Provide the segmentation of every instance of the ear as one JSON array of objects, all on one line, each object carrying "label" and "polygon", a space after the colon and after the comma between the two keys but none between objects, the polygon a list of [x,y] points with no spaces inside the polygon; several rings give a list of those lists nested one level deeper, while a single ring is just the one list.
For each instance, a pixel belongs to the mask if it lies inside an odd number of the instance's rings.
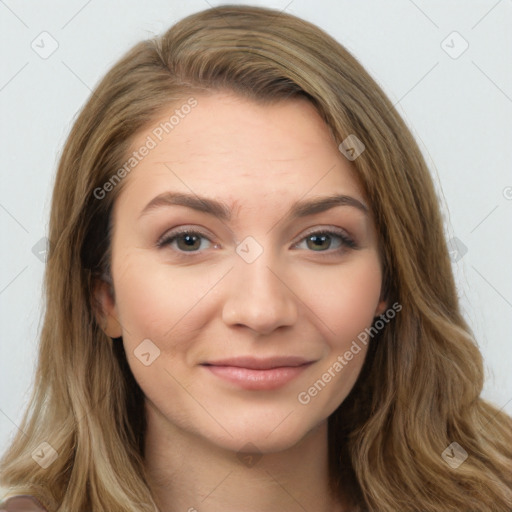
[{"label": "ear", "polygon": [[93,301],[95,305],[94,312],[98,323],[107,336],[111,338],[117,338],[122,336],[122,330],[121,325],[118,320],[118,315],[114,297],[113,289],[111,284],[102,279],[98,278],[94,281],[93,292],[94,294]]},{"label": "ear", "polygon": [[381,295],[379,301],[376,308],[374,316],[375,318],[381,315],[385,312],[388,307],[388,301],[383,291],[382,290]]},{"label": "ear", "polygon": [[377,317],[381,315],[386,311],[387,307],[387,301],[385,300],[383,300],[379,302],[375,311],[375,315],[373,316]]}]

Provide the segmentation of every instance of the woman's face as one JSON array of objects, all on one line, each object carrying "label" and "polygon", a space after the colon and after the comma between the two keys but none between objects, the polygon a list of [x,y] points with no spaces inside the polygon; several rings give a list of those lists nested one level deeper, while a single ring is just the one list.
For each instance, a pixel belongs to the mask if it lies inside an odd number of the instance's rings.
[{"label": "woman's face", "polygon": [[[335,410],[353,387],[364,360],[367,348],[357,338],[387,306],[381,299],[381,269],[374,224],[350,163],[339,151],[328,129],[310,103],[295,98],[266,107],[226,92],[195,97],[198,104],[162,135],[162,127],[181,105],[174,105],[152,127],[138,136],[132,148],[150,147],[125,179],[125,186],[115,204],[112,246],[112,271],[116,302],[105,306],[121,327],[109,327],[111,337],[122,335],[129,365],[147,399],[148,421],[159,421],[171,429],[190,432],[228,449],[238,450],[250,441],[262,452],[278,451],[294,445]],[[326,204],[321,201],[334,196],[343,196]]]}]

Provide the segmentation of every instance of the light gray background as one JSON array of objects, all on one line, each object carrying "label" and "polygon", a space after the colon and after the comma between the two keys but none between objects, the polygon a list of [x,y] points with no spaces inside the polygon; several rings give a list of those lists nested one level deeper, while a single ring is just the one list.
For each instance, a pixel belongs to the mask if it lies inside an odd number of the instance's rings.
[{"label": "light gray background", "polygon": [[[391,98],[416,136],[432,170],[436,186],[442,195],[448,238],[456,237],[468,250],[453,266],[463,307],[485,359],[486,381],[483,396],[512,415],[511,328],[512,310],[512,171],[512,63],[512,4],[511,0],[449,1],[396,0],[388,1],[270,1],[236,2],[284,9],[319,25],[342,43],[358,58]],[[0,0],[0,37],[3,57],[0,75],[1,142],[0,213],[2,263],[0,270],[0,451],[4,450],[19,424],[33,379],[37,341],[41,323],[41,288],[44,265],[31,250],[46,233],[53,180],[58,157],[75,116],[105,72],[136,42],[160,33],[186,15],[220,3],[202,0],[151,0],[144,2],[87,0],[31,2]],[[53,39],[59,44],[54,54],[43,59],[31,46],[49,52]]]}]

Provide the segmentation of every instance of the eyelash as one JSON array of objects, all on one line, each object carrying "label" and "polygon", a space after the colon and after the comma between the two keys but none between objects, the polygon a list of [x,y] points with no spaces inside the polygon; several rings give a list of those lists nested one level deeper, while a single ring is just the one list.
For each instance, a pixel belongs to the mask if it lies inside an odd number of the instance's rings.
[{"label": "eyelash", "polygon": [[[310,252],[317,253],[324,257],[335,256],[343,252],[348,249],[357,249],[358,247],[355,241],[342,231],[340,230],[335,230],[331,229],[315,230],[307,233],[298,243],[293,245],[297,245],[311,237],[317,235],[327,235],[333,237],[338,237],[341,241],[340,247],[333,250],[329,249],[322,251],[315,251],[311,250]],[[207,235],[206,235],[200,231],[193,230],[188,228],[184,228],[166,234],[160,238],[156,244],[158,248],[162,248],[166,246],[170,246],[180,235],[188,234],[189,235],[197,235],[211,242]],[[177,252],[181,255],[187,255],[186,257],[194,256],[200,254],[202,251],[183,251],[176,249]]]}]

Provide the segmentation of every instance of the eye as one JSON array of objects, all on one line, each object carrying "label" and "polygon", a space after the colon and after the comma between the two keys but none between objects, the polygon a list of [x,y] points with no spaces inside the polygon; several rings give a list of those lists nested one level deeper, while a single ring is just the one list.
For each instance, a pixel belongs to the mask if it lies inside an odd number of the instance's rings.
[{"label": "eye", "polygon": [[[306,248],[314,252],[329,253],[329,254],[342,252],[348,248],[356,249],[357,245],[353,239],[349,237],[346,233],[340,230],[325,229],[310,232],[298,243],[294,247],[301,249],[300,245],[306,243]],[[173,231],[164,235],[157,243],[158,248],[169,246],[178,252],[185,253],[198,253],[211,246],[204,247],[203,240],[211,244],[211,240],[204,233],[187,228],[182,229]],[[214,247],[219,247],[215,244]]]},{"label": "eye", "polygon": [[357,246],[354,240],[341,230],[317,230],[308,233],[295,247],[298,247],[305,242],[307,248],[315,252],[340,252],[348,248],[356,249]]},{"label": "eye", "polygon": [[197,252],[201,249],[205,249],[202,246],[202,240],[206,240],[211,243],[210,239],[201,232],[188,229],[181,229],[183,230],[176,231],[166,234],[157,242],[157,246],[161,248],[165,246],[170,246],[174,248],[179,252],[187,252],[192,253]]}]

